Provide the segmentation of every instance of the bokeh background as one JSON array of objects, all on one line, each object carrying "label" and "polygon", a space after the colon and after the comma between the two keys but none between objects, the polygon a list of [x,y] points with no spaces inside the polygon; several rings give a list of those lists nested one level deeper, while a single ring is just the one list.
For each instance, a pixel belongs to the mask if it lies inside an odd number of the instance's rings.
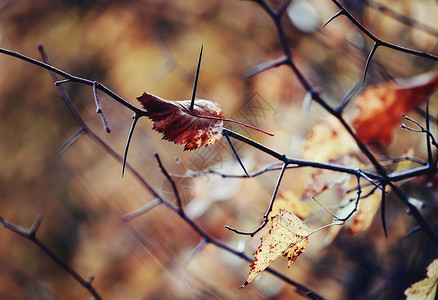
[{"label": "bokeh background", "polygon": [[[104,299],[301,299],[293,287],[268,274],[243,289],[239,289],[249,270],[248,263],[211,245],[190,257],[201,238],[176,214],[162,205],[126,224],[122,216],[154,199],[128,172],[121,179],[121,165],[85,135],[58,158],[57,151],[80,127],[61,100],[47,71],[11,57],[0,54],[0,216],[24,228],[30,226],[38,214],[44,214],[37,236],[84,277],[91,272],[95,277],[94,286]],[[305,117],[302,113],[304,91],[290,69],[282,66],[246,79],[241,75],[251,67],[282,55],[273,23],[255,3],[230,0],[63,1],[0,0],[0,46],[40,60],[37,45],[43,45],[55,66],[72,74],[100,82],[137,106],[136,98],[146,91],[171,100],[189,99],[200,46],[204,47],[197,97],[213,100],[220,104],[226,116],[276,133],[272,138],[234,125],[229,127],[287,155],[301,158],[303,139],[325,112],[313,104]],[[388,197],[387,218],[389,237],[385,238],[378,215],[368,231],[353,236],[342,230],[331,244],[324,245],[325,231],[311,236],[308,250],[288,269],[284,259],[274,262],[273,267],[295,280],[310,287],[328,299],[399,299],[410,284],[425,277],[425,268],[436,255],[436,248],[421,232],[403,240],[404,235],[415,225],[398,200]],[[237,235],[224,229],[224,224],[249,232],[259,225],[273,190],[279,172],[269,172],[251,179],[233,179],[210,175],[193,178],[183,175],[188,169],[197,171],[210,168],[237,175],[242,172],[224,141],[195,151],[183,152],[183,147],[162,141],[149,120],[141,119],[133,137],[128,160],[156,190],[171,199],[169,188],[152,154],[158,152],[168,171],[178,180],[188,215],[210,234],[231,246],[251,254],[258,247],[261,235],[251,238]],[[364,63],[372,44],[345,18],[340,17],[325,27],[321,26],[338,10],[331,1],[293,1],[282,22],[296,63],[308,79],[334,105],[362,79]],[[89,293],[33,244],[5,229],[0,229],[0,299],[89,299]],[[438,6],[436,1],[385,1],[343,1],[347,8],[372,32],[386,41],[437,54]],[[99,98],[111,129],[111,134],[105,133],[95,109],[92,87],[67,82],[64,86],[90,126],[119,153],[123,152],[133,113],[101,92]],[[370,66],[366,85],[397,77],[409,77],[438,69],[436,62],[386,49],[378,49]],[[409,194],[431,204],[423,211],[433,228],[438,228],[435,188],[420,178],[402,185]],[[397,131],[390,147],[373,150],[389,157],[401,156],[409,146],[414,146],[416,157],[425,158],[423,141],[415,132]],[[286,173],[279,192],[292,192],[299,196],[310,177],[308,170],[291,170]],[[236,147],[247,169],[256,170],[274,159],[236,141]],[[329,223],[331,218],[314,203],[308,203],[317,211],[309,221],[311,229]],[[412,23],[407,25],[378,10],[376,2],[427,26]],[[412,116],[421,119],[421,114],[413,112]],[[432,116],[437,114],[432,103]],[[281,1],[270,1],[271,6]]]}]

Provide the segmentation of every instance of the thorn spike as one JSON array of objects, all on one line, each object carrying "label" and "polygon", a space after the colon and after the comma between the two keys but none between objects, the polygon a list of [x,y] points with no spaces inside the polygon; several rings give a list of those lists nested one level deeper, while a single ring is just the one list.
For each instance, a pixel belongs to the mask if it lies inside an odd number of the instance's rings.
[{"label": "thorn spike", "polygon": [[201,48],[198,61],[197,68],[195,76],[194,83],[193,87],[191,100],[190,111],[193,111],[194,107],[195,96],[196,96],[197,85],[199,74],[201,61],[203,50],[203,45],[201,45]]}]

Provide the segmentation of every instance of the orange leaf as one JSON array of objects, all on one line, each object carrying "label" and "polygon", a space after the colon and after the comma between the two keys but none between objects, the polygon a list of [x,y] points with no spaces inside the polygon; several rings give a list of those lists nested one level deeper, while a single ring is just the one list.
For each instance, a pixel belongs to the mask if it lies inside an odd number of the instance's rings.
[{"label": "orange leaf", "polygon": [[436,259],[427,267],[427,278],[415,283],[403,293],[407,296],[406,300],[432,300],[436,299],[437,294],[438,274],[438,259]]},{"label": "orange leaf", "polygon": [[388,82],[378,85],[368,87],[362,94],[358,96],[356,102],[359,112],[353,123],[358,138],[365,143],[379,143],[383,145],[387,145],[391,142],[393,129],[398,123],[403,115],[424,102],[438,87],[438,75],[429,73],[417,76],[410,79],[400,80],[396,82]]},{"label": "orange leaf", "polygon": [[217,103],[207,100],[199,99],[195,101],[193,112],[190,109],[191,100],[177,101],[168,101],[148,93],[143,93],[143,95],[137,98],[147,112],[147,116],[154,122],[153,129],[163,134],[163,138],[175,143],[176,144],[185,144],[184,150],[191,150],[196,149],[204,145],[207,146],[215,143],[221,136],[223,125],[224,115],[220,107]]},{"label": "orange leaf", "polygon": [[255,258],[250,267],[251,268],[247,279],[242,286],[243,287],[250,283],[274,261],[281,256],[288,257],[288,267],[296,260],[299,255],[305,251],[308,243],[308,236],[312,231],[296,216],[287,210],[281,209],[278,214],[271,218],[271,228],[267,234],[262,237],[261,244],[258,249],[254,254]]}]

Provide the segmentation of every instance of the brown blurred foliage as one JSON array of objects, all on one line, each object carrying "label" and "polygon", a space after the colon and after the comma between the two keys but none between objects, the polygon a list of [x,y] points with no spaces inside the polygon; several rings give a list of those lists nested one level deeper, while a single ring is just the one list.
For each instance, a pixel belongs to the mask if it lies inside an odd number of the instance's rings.
[{"label": "brown blurred foliage", "polygon": [[[37,236],[84,277],[91,272],[96,278],[94,285],[104,299],[291,299],[300,298],[294,288],[267,274],[244,289],[238,289],[248,274],[249,264],[210,245],[188,261],[200,238],[176,214],[163,207],[158,207],[127,224],[122,221],[122,215],[150,202],[153,198],[128,173],[121,179],[121,166],[86,137],[80,139],[60,157],[56,157],[57,149],[79,128],[59,97],[47,71],[10,57],[0,56],[0,214],[9,221],[24,227],[30,226],[39,212],[45,215]],[[197,97],[219,102],[226,116],[276,133],[272,138],[232,125],[233,129],[288,155],[302,156],[304,138],[325,113],[313,104],[307,119],[301,116],[301,106],[305,93],[289,69],[281,67],[244,79],[241,74],[250,67],[281,55],[272,22],[255,3],[230,0],[188,1],[179,0],[109,1],[0,1],[0,46],[39,59],[36,45],[43,44],[54,65],[70,73],[101,82],[132,103],[145,91],[173,100],[189,99],[200,45],[205,45]],[[274,267],[329,299],[398,298],[411,283],[424,278],[426,267],[436,255],[436,247],[421,233],[402,239],[414,225],[399,202],[389,197],[386,208],[389,237],[385,238],[378,216],[367,231],[352,236],[343,230],[329,246],[324,245],[326,231],[310,237],[307,251],[288,270],[285,261],[273,263]],[[338,18],[322,30],[321,25],[337,11],[331,1],[312,1],[318,26],[311,32],[303,32],[285,16],[284,25],[295,60],[314,86],[318,86],[326,97],[337,103],[361,78],[370,42],[344,18]],[[259,246],[260,237],[249,238],[224,230],[224,224],[248,231],[258,226],[271,196],[278,172],[269,172],[250,180],[224,179],[211,175],[180,180],[188,212],[210,235],[250,254]],[[31,243],[9,231],[0,229],[0,299],[89,299],[89,294]],[[183,174],[188,169],[200,170],[216,164],[215,168],[234,173],[242,172],[223,139],[211,147],[183,153],[182,147],[160,140],[161,135],[151,130],[152,123],[144,118],[140,120],[132,141],[128,161],[158,190],[168,195],[169,188],[153,157],[157,151],[169,172]],[[105,95],[98,94],[112,132],[106,135],[96,114],[91,87],[65,83],[66,89],[88,122],[109,144],[122,154],[131,122],[131,112]],[[387,17],[371,7],[361,4],[353,10],[366,27],[385,41],[437,54],[437,37]],[[393,77],[408,77],[437,69],[436,62],[379,48],[370,66],[367,83],[378,83]],[[379,1],[412,18],[438,28],[436,1],[387,1]],[[416,133],[396,130],[392,144],[378,153],[392,157],[402,154],[412,145],[417,156],[425,158],[424,138]],[[300,195],[310,178],[309,170],[297,169],[286,172],[280,191]],[[236,141],[236,147],[248,170],[254,170],[272,161],[270,157]],[[436,206],[436,191],[419,180],[402,185],[409,194]],[[308,202],[314,213],[309,219],[312,228],[328,223],[331,217],[316,204]],[[336,193],[327,192],[321,200],[327,205],[338,204]],[[255,100],[264,110],[250,113]],[[427,216],[437,214],[436,208],[424,212]],[[437,229],[438,219],[429,218]],[[432,104],[432,115],[436,115],[436,105]]]}]

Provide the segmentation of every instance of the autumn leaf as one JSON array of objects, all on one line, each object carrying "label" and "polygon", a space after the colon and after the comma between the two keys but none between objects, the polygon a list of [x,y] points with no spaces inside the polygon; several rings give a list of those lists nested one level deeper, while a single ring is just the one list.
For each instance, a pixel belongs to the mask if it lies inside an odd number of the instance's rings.
[{"label": "autumn leaf", "polygon": [[432,300],[436,299],[437,292],[438,276],[438,259],[436,259],[427,267],[427,278],[415,283],[409,288],[404,292],[408,300]]},{"label": "autumn leaf", "polygon": [[196,149],[204,145],[207,146],[215,143],[221,137],[224,115],[220,107],[217,103],[207,100],[199,99],[195,101],[193,112],[190,109],[191,100],[175,101],[168,101],[148,93],[143,93],[143,96],[137,98],[147,112],[147,117],[154,121],[153,129],[163,134],[163,138],[168,140],[177,144],[185,144],[184,150],[191,150]]},{"label": "autumn leaf", "polygon": [[[357,214],[355,215],[352,223],[349,228],[349,233],[355,234],[361,231],[367,230],[370,226],[379,208],[381,203],[382,195],[380,191],[376,190],[373,194],[366,198],[360,200]],[[407,170],[411,168],[412,162],[411,160],[401,160],[397,165],[395,173],[399,173]],[[409,148],[403,156],[406,157],[414,157],[414,152],[413,148]],[[385,190],[388,194],[391,190],[391,189],[388,185]]]},{"label": "autumn leaf", "polygon": [[184,150],[193,150],[203,146],[207,146],[215,143],[221,137],[223,126],[223,122],[226,121],[250,128],[268,135],[273,136],[274,134],[241,122],[234,120],[225,118],[219,104],[210,100],[198,99],[194,102],[193,110],[190,110],[191,100],[173,101],[169,101],[158,97],[148,93],[143,93],[143,95],[136,98],[146,110],[146,116],[154,122],[153,129],[163,134],[163,138],[176,144],[185,144]]},{"label": "autumn leaf", "polygon": [[388,82],[373,86],[368,87],[356,100],[356,105],[360,112],[353,121],[353,127],[355,128],[357,137],[362,141],[366,143],[379,143],[383,145],[388,145],[391,141],[394,128],[399,122],[402,116],[425,101],[438,87],[438,74],[427,73],[408,79]]},{"label": "autumn leaf", "polygon": [[355,234],[361,231],[363,231],[369,228],[380,206],[382,196],[380,191],[374,193],[366,198],[360,200],[358,211],[354,218],[353,222],[348,229],[351,234]]},{"label": "autumn leaf", "polygon": [[[309,180],[304,188],[303,192],[301,196],[302,199],[307,199],[312,196],[316,196],[329,189],[338,188],[339,192],[345,194],[345,190],[351,185],[352,179],[352,175],[346,173],[338,172],[327,170],[318,169],[318,170],[311,172],[311,180]],[[328,161],[329,163],[341,166],[358,167],[360,166],[360,162],[351,154],[345,154],[337,159],[333,159]],[[355,184],[357,180],[353,180],[353,184]]]},{"label": "autumn leaf", "polygon": [[321,162],[329,162],[330,160],[337,159],[343,155],[353,153],[359,150],[355,141],[348,133],[339,121],[334,116],[329,116],[321,120],[314,126],[308,135],[307,135],[303,145],[303,159]]},{"label": "autumn leaf", "polygon": [[262,237],[261,244],[258,249],[254,254],[255,258],[250,267],[250,271],[247,279],[242,286],[243,288],[252,281],[262,272],[275,260],[281,256],[288,258],[288,267],[296,260],[299,255],[305,251],[308,243],[308,236],[312,231],[296,216],[287,210],[281,209],[278,214],[271,218],[271,228],[267,234]]},{"label": "autumn leaf", "polygon": [[300,200],[298,196],[292,191],[287,191],[283,193],[280,193],[278,198],[275,200],[271,214],[274,215],[278,214],[281,209],[284,209],[292,213],[301,219],[305,219],[310,216],[311,212],[310,208],[306,202]]}]

